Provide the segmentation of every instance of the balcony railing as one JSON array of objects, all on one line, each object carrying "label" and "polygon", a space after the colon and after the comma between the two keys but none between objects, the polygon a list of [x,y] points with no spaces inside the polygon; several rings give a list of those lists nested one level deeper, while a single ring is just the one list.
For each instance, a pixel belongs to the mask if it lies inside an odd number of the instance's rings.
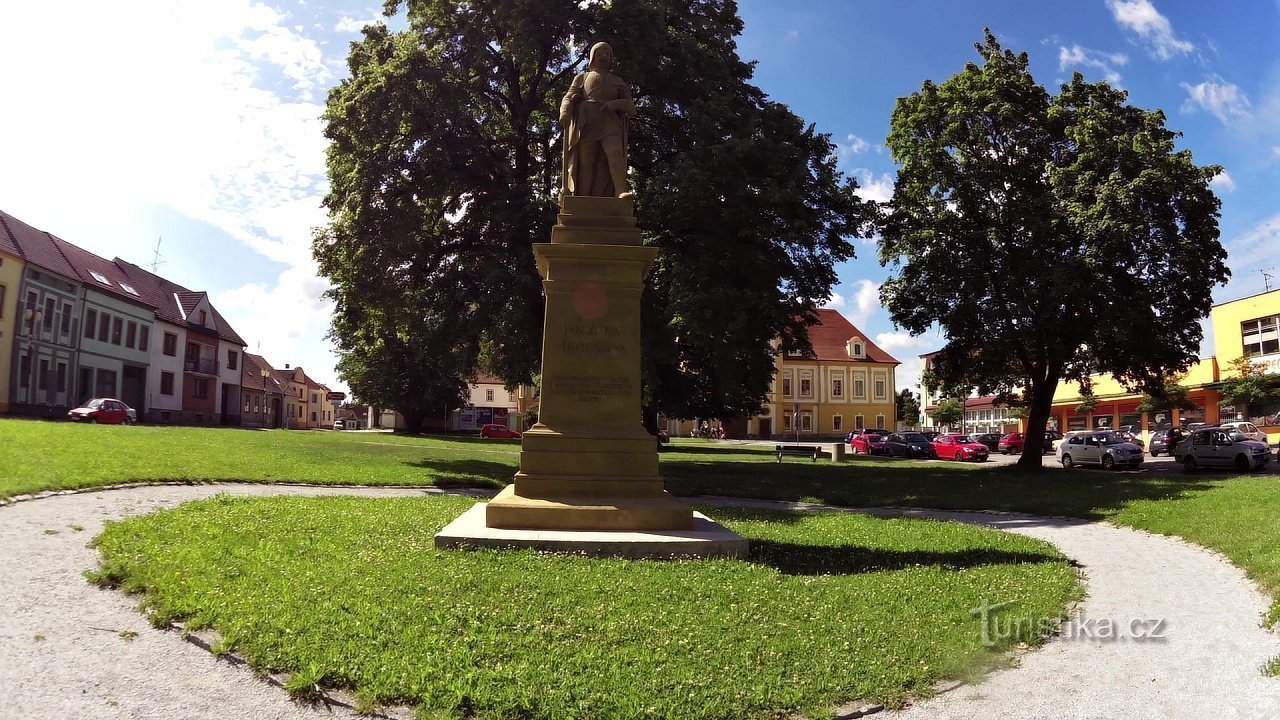
[{"label": "balcony railing", "polygon": [[194,373],[210,375],[217,375],[219,372],[219,362],[212,359],[187,358],[184,363],[184,371]]}]

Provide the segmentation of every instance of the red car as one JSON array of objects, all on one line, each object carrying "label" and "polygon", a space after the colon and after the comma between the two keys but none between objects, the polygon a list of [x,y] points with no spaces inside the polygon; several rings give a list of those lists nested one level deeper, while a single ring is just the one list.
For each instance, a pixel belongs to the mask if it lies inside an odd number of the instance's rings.
[{"label": "red car", "polygon": [[887,430],[877,429],[872,429],[852,433],[846,438],[853,454],[883,455],[887,454],[885,439],[889,433]]},{"label": "red car", "polygon": [[[1001,453],[1006,455],[1013,454],[1021,454],[1024,450],[1026,437],[1025,433],[1016,432],[1007,434],[1001,437],[998,444],[998,448]],[[1044,452],[1053,452],[1053,441],[1050,435],[1046,432],[1043,443]]]},{"label": "red car", "polygon": [[131,408],[121,401],[113,398],[94,398],[80,406],[69,411],[68,416],[72,421],[107,424],[130,424],[136,421],[136,411]]},{"label": "red car", "polygon": [[480,430],[480,438],[521,438],[521,433],[510,429],[503,425],[493,424],[484,424]]},{"label": "red car", "polygon": [[939,459],[953,459],[957,461],[972,460],[982,462],[987,460],[989,453],[988,448],[980,443],[974,442],[967,435],[956,433],[947,433],[938,436],[931,442]]}]

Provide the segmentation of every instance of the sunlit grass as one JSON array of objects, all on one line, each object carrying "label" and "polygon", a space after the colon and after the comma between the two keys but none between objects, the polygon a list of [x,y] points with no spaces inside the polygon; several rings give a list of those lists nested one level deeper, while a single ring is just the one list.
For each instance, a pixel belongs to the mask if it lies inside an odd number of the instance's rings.
[{"label": "sunlit grass", "polygon": [[666,562],[598,559],[523,551],[439,551],[431,537],[473,502],[455,497],[401,499],[309,498],[236,499],[221,497],[109,525],[97,541],[105,562],[96,580],[146,594],[144,604],[159,623],[183,617],[191,627],[211,627],[258,669],[294,673],[290,688],[304,695],[316,686],[353,688],[363,705],[418,704],[426,717],[773,718],[795,710],[820,718],[841,700],[870,699],[895,704],[912,693],[925,693],[940,678],[974,675],[1001,656],[980,644],[981,628],[969,611],[984,601],[1015,600],[1021,613],[1054,619],[1078,592],[1074,571],[1054,549],[1039,541],[960,524],[839,514],[707,509],[753,543],[750,559]]}]

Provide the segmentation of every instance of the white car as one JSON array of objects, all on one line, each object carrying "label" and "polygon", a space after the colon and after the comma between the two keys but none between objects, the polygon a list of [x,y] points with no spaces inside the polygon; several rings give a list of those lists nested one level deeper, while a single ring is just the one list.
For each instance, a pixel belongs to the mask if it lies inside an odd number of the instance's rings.
[{"label": "white car", "polygon": [[1264,443],[1268,442],[1267,435],[1251,422],[1245,421],[1234,421],[1230,422],[1224,422],[1220,424],[1221,427],[1234,429],[1237,430],[1248,439]]},{"label": "white car", "polygon": [[1100,430],[1073,434],[1062,441],[1056,451],[1056,457],[1064,469],[1070,469],[1076,465],[1089,464],[1101,465],[1103,469],[1109,470],[1119,467],[1140,467],[1144,460],[1144,449],[1125,440],[1118,432]]}]

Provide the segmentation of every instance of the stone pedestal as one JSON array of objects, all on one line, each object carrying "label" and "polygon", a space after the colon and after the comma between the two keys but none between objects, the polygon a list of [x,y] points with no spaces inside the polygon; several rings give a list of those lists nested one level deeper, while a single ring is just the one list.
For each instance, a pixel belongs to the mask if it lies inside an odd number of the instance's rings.
[{"label": "stone pedestal", "polygon": [[666,494],[659,471],[656,441],[642,426],[640,367],[640,300],[646,274],[658,251],[641,245],[631,200],[595,197],[563,197],[559,221],[548,244],[534,245],[537,265],[544,282],[546,305],[539,422],[523,435],[520,466],[513,483],[487,505],[485,517],[488,528],[601,531],[691,530],[694,523],[692,508]]}]

